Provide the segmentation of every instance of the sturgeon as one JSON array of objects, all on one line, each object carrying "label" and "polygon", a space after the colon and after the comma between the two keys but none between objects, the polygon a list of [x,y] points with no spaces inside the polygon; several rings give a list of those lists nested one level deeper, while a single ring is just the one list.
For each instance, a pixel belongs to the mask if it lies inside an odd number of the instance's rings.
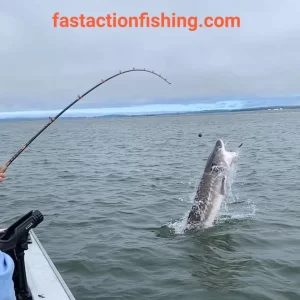
[{"label": "sturgeon", "polygon": [[237,151],[226,151],[224,143],[221,139],[218,139],[206,163],[205,169],[200,182],[194,199],[194,203],[189,214],[187,221],[189,228],[198,227],[204,228],[212,226],[221,206],[222,202],[226,195],[227,191],[227,179],[230,168],[237,157]]}]

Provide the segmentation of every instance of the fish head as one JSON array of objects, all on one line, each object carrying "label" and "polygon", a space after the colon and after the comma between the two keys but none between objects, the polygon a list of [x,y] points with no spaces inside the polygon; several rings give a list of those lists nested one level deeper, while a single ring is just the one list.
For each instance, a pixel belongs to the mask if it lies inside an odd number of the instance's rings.
[{"label": "fish head", "polygon": [[234,151],[228,151],[226,150],[224,142],[220,139],[218,139],[207,161],[205,169],[205,172],[208,173],[214,170],[217,171],[227,171],[231,166],[236,159],[238,154]]}]

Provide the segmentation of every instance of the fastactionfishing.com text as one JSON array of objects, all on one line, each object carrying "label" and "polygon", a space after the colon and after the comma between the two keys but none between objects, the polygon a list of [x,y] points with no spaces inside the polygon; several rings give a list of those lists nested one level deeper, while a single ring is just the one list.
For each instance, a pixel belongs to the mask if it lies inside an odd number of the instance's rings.
[{"label": "fastactionfishing.com text", "polygon": [[162,12],[159,16],[151,16],[146,12],[141,13],[139,16],[119,16],[115,13],[95,17],[93,16],[85,16],[83,13],[78,16],[66,16],[62,15],[58,12],[55,12],[52,17],[53,27],[68,28],[75,28],[79,27],[88,28],[97,28],[95,27],[104,28],[118,28],[116,27],[125,28],[188,28],[189,31],[195,31],[200,28],[239,28],[241,25],[241,21],[239,17],[235,16],[214,16],[216,17],[208,16],[204,17],[202,23],[197,16],[176,16],[175,12],[169,16]]}]

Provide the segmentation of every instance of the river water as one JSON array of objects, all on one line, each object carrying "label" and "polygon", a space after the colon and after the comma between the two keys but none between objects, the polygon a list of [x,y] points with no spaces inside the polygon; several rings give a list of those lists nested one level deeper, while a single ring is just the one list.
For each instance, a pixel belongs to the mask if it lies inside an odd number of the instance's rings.
[{"label": "river water", "polygon": [[[300,110],[288,110],[213,114],[87,119],[60,119],[51,125],[8,169],[6,182],[1,184],[1,227],[7,226],[21,215],[33,209],[39,209],[46,219],[34,230],[77,300],[116,299],[138,300],[142,299],[203,300],[219,299],[238,300],[295,300],[300,300],[300,192],[299,181],[300,159]],[[221,209],[216,225],[202,232],[184,233],[184,222],[189,210],[207,158],[218,137],[226,141],[228,150],[233,150],[243,141],[238,160],[231,178],[231,190]],[[1,145],[0,158],[3,163],[24,143],[44,125],[47,120],[0,122],[1,132]]]}]

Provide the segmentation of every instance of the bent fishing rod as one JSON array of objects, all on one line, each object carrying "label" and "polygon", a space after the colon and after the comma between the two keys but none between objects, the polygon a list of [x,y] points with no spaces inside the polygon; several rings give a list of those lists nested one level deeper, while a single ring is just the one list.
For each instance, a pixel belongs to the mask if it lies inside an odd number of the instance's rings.
[{"label": "bent fishing rod", "polygon": [[65,112],[76,103],[87,95],[92,91],[110,80],[118,76],[131,72],[147,72],[157,76],[166,82],[166,83],[171,84],[166,78],[164,78],[159,74],[153,71],[148,70],[144,68],[145,69],[138,69],[134,68],[128,70],[122,71],[104,80],[102,78],[101,82],[96,85],[83,94],[81,95],[77,95],[77,99],[75,100],[65,108],[58,114],[53,118],[49,116],[49,122],[35,135],[23,146],[3,165],[5,166],[0,167],[0,172],[4,173],[7,169],[18,156],[45,130],[54,122]]}]

